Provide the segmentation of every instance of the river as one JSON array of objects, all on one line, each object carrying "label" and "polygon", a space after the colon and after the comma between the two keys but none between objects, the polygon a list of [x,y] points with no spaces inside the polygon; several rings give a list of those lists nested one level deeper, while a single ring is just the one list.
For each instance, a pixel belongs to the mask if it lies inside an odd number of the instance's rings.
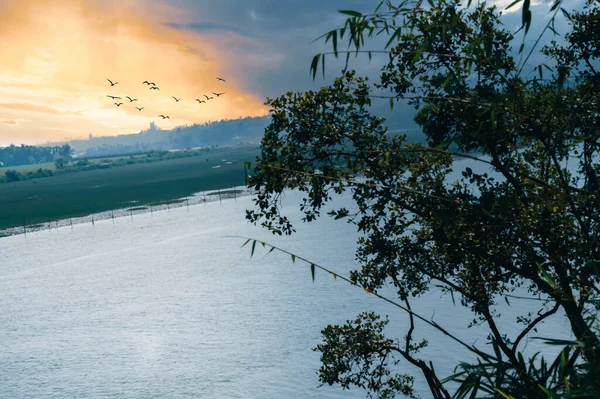
[{"label": "river", "polygon": [[[297,233],[289,237],[277,237],[244,221],[245,210],[252,206],[250,196],[236,199],[178,208],[44,231],[0,238],[0,397],[10,399],[43,398],[365,398],[365,393],[359,390],[344,391],[339,387],[318,387],[319,354],[311,350],[320,340],[320,331],[330,323],[341,323],[371,309],[392,318],[387,332],[390,337],[403,339],[408,317],[398,309],[318,270],[313,283],[309,266],[276,251],[270,254],[259,245],[253,258],[249,246],[240,248],[244,240],[230,236],[245,236],[264,239],[328,267],[343,276],[356,267],[354,256],[357,234],[351,225],[325,217],[311,224],[296,223]],[[436,289],[413,302],[414,309],[467,341],[484,345],[484,331],[465,327],[471,319],[470,314]],[[433,357],[438,374],[447,376],[458,361],[473,359],[449,339],[418,322],[415,337],[430,340],[423,357]],[[516,334],[515,316],[534,309],[535,301],[523,301],[510,307],[504,305],[501,325],[508,334]],[[298,194],[288,192],[283,207],[293,220],[299,221]],[[567,331],[569,325],[557,315],[539,331]],[[424,387],[418,372],[403,362],[400,370],[415,372],[420,390]],[[337,200],[349,204],[349,196]]]}]

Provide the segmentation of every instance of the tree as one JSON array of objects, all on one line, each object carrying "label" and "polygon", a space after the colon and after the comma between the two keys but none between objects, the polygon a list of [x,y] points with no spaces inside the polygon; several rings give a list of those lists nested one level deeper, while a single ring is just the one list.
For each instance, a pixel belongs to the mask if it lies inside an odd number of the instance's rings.
[{"label": "tree", "polygon": [[[278,206],[280,194],[288,188],[306,193],[301,205],[305,223],[316,219],[334,195],[349,191],[358,210],[334,209],[328,215],[353,223],[362,234],[356,255],[362,269],[351,272],[349,281],[376,294],[384,284],[392,284],[398,292],[397,304],[410,314],[408,332],[402,345],[384,335],[385,320],[370,312],[359,315],[355,321],[323,329],[323,342],[317,346],[323,363],[318,376],[322,383],[364,387],[381,398],[413,394],[412,376],[396,374],[393,366],[402,357],[422,373],[434,398],[452,397],[444,382],[459,382],[455,397],[539,398],[600,396],[600,330],[597,316],[600,304],[600,189],[598,180],[600,139],[600,5],[589,0],[583,9],[570,13],[563,9],[570,31],[540,50],[547,62],[535,68],[535,75],[522,73],[535,47],[515,49],[516,36],[502,27],[497,9],[482,2],[475,6],[459,0],[433,0],[426,3],[405,0],[398,6],[384,0],[373,14],[341,11],[349,17],[343,26],[323,36],[333,45],[332,55],[344,54],[337,47],[338,39],[349,38],[347,55],[364,53],[365,39],[377,33],[390,36],[385,52],[390,56],[374,86],[348,69],[330,86],[304,93],[289,93],[267,101],[272,117],[247,184],[259,192],[246,218],[278,234],[293,234],[294,227]],[[444,380],[436,374],[434,364],[418,355],[425,342],[414,342],[415,320],[419,315],[412,313],[409,302],[435,284],[460,301],[489,332],[487,350],[456,340],[477,356],[476,364],[458,363],[456,373]],[[406,143],[403,136],[388,135],[384,120],[368,113],[373,97],[389,97],[390,105],[401,100],[415,107],[415,119],[427,137],[427,145]],[[527,356],[522,352],[526,336],[548,317],[565,313],[574,339],[567,341],[545,337],[546,345],[558,345],[559,357]],[[493,305],[506,301],[520,288],[539,300],[539,313],[520,317],[521,331],[512,337],[501,330]],[[459,157],[469,158],[499,174],[500,178],[466,167],[457,181],[447,180]],[[532,24],[528,1],[523,2],[524,32]],[[319,54],[310,67],[314,76],[325,55]],[[550,31],[561,0],[553,3]],[[387,94],[374,96],[372,87]],[[429,322],[445,334],[443,327]],[[520,63],[515,56],[524,54]]]},{"label": "tree", "polygon": [[14,182],[18,181],[23,180],[23,178],[22,174],[15,170],[7,170],[5,173],[5,178],[7,182]]},{"label": "tree", "polygon": [[65,144],[59,148],[58,153],[59,156],[64,158],[68,161],[67,162],[71,160],[73,155],[74,151],[70,146],[69,144]]},{"label": "tree", "polygon": [[61,170],[65,168],[68,162],[69,161],[65,158],[63,157],[59,157],[55,159],[54,163],[57,170]]}]

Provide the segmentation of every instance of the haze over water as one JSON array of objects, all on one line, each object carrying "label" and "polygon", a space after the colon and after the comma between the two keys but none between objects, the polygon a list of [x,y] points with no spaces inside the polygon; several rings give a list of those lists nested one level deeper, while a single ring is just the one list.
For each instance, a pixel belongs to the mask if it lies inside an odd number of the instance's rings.
[{"label": "haze over water", "polygon": [[[408,322],[405,313],[318,270],[313,284],[309,266],[276,252],[266,255],[267,250],[257,245],[255,256],[251,259],[249,246],[240,248],[244,240],[227,237],[237,234],[265,239],[328,267],[342,275],[358,267],[354,261],[357,235],[353,226],[326,217],[313,224],[301,224],[297,193],[288,193],[283,205],[299,231],[290,237],[277,237],[244,221],[245,210],[253,206],[249,197],[176,209],[80,225],[0,239],[0,398],[362,398],[366,395],[359,390],[343,391],[338,387],[318,387],[319,354],[310,350],[321,341],[320,331],[330,323],[341,323],[368,309],[390,315],[389,337],[403,339]],[[466,328],[471,315],[437,290],[413,302],[413,308],[469,342],[485,343],[479,330]],[[428,338],[430,345],[422,356],[433,359],[439,375],[446,376],[459,361],[473,359],[449,339],[418,322],[415,338]],[[502,303],[505,332],[512,334],[519,330],[511,328],[516,312],[526,312],[531,300],[508,307]],[[541,331],[559,331],[567,325],[558,316],[547,323]],[[403,361],[401,370],[413,372],[422,388],[420,375]],[[337,203],[351,205],[346,196]]]}]

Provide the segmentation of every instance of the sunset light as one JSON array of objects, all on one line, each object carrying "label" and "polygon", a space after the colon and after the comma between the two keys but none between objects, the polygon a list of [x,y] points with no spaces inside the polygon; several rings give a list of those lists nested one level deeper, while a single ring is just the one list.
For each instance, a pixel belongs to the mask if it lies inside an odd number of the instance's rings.
[{"label": "sunset light", "polygon": [[[145,1],[26,0],[13,0],[0,8],[2,43],[0,50],[0,144],[14,141],[27,143],[95,135],[111,135],[136,132],[147,127],[151,121],[159,121],[161,127],[170,128],[180,125],[267,114],[261,96],[243,89],[240,83],[243,77],[227,75],[228,67],[219,51],[209,38],[193,31],[169,27],[167,23],[186,23],[185,14],[176,8]],[[200,104],[193,99],[215,91],[227,93],[217,100]],[[117,107],[108,95],[125,98],[125,105]],[[153,80],[161,90],[150,90],[143,80]],[[227,83],[216,80],[219,75],[227,76]],[[164,120],[156,117],[160,114],[170,115],[170,119]],[[112,88],[107,78],[120,83]],[[184,99],[178,103],[171,99],[173,95]],[[131,104],[126,95],[139,100]],[[139,112],[133,105],[145,108]]]}]

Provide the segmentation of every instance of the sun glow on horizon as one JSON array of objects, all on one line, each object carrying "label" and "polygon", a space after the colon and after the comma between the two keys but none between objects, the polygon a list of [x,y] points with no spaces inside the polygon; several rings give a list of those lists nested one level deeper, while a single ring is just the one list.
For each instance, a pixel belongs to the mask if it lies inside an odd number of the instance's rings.
[{"label": "sun glow on horizon", "polygon": [[[192,31],[179,30],[166,24],[174,22],[186,23],[186,15],[181,10],[144,0],[119,1],[53,0],[11,0],[0,10],[2,42],[0,49],[0,142],[28,143],[81,137],[119,134],[146,129],[151,121],[157,122],[164,128],[216,120],[268,114],[262,98],[243,89],[242,77],[228,76],[227,60],[209,37]],[[154,81],[161,90],[150,90],[143,80]],[[216,98],[200,105],[194,98],[204,99],[203,94]],[[211,92],[226,92],[218,99]],[[215,77],[224,75],[227,82],[220,82]],[[112,88],[107,79],[120,82]],[[170,119],[157,118],[159,114],[169,115]],[[139,99],[131,103],[125,96]],[[184,99],[177,103],[171,96]],[[108,95],[122,98],[113,101]],[[115,101],[124,103],[117,108]],[[138,112],[136,106],[145,108]]]}]

